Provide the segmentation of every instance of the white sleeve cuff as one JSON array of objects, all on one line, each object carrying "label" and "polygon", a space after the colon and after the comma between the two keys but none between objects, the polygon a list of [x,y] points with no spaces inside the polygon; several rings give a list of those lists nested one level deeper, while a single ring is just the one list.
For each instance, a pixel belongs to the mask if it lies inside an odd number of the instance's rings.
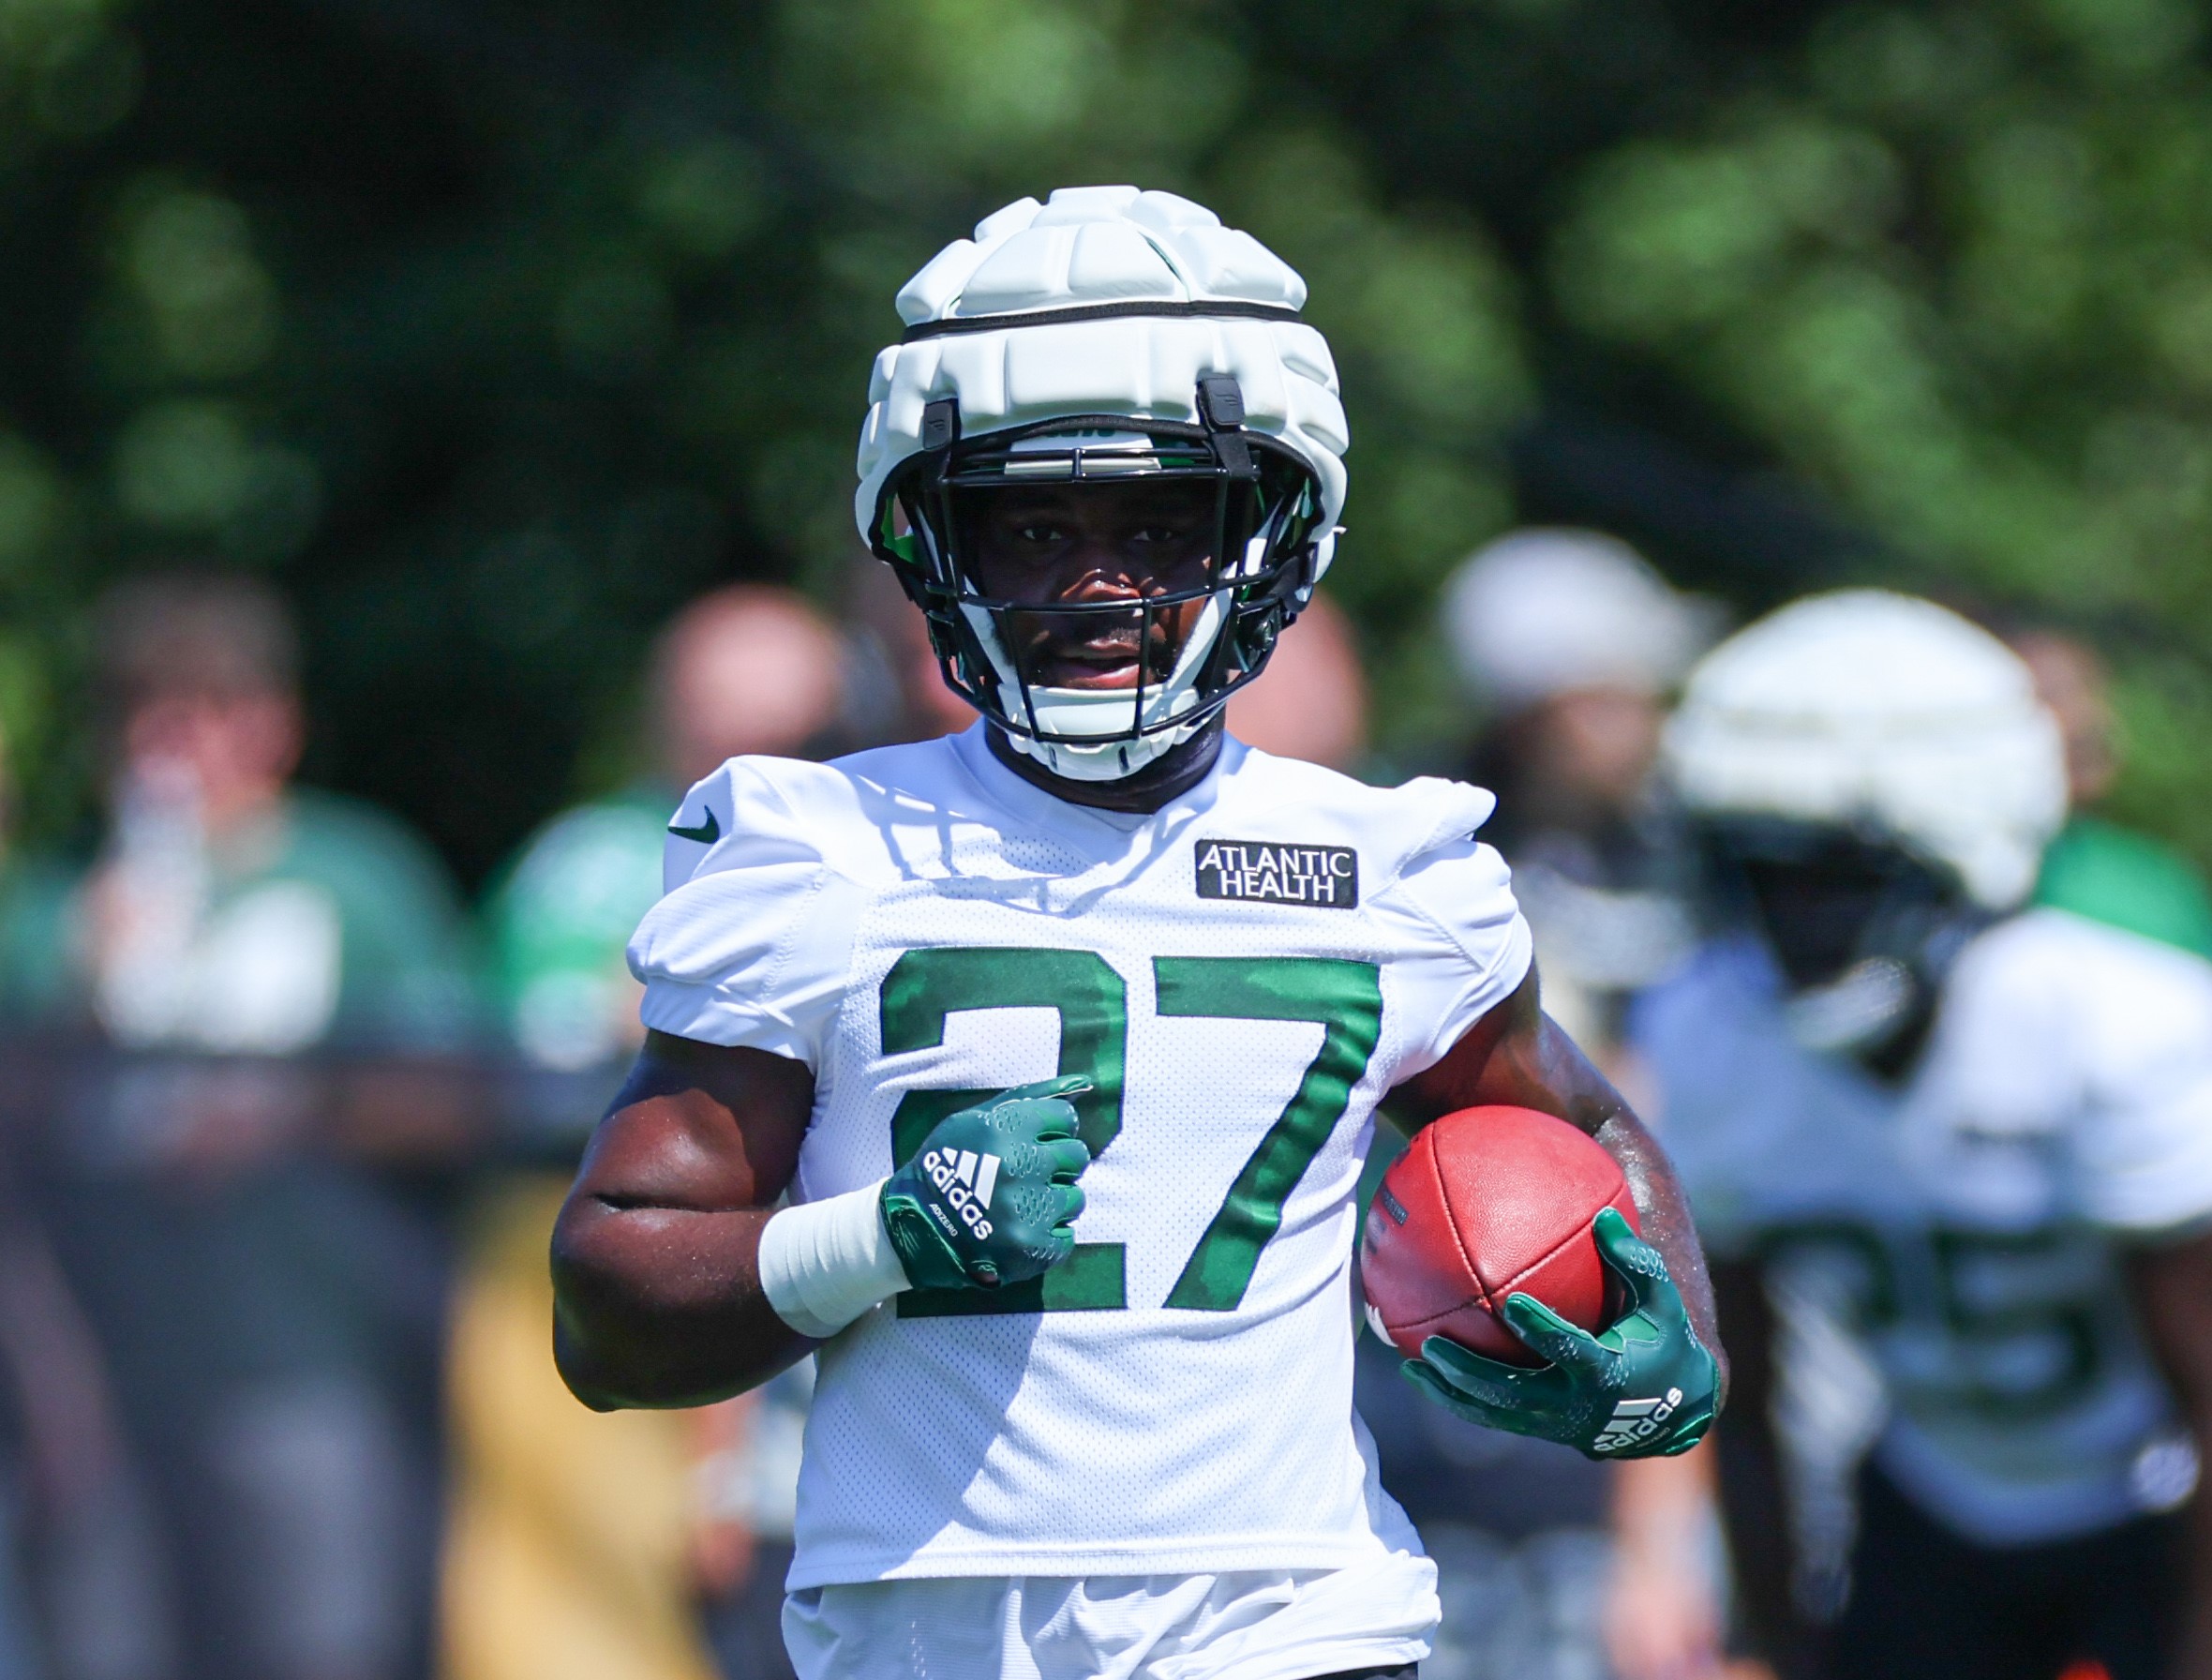
[{"label": "white sleeve cuff", "polygon": [[817,1340],[829,1338],[886,1298],[911,1286],[882,1223],[879,1208],[882,1180],[864,1189],[782,1209],[772,1216],[763,1230],[758,1250],[758,1271],[764,1293],[780,1318],[800,1334]]}]

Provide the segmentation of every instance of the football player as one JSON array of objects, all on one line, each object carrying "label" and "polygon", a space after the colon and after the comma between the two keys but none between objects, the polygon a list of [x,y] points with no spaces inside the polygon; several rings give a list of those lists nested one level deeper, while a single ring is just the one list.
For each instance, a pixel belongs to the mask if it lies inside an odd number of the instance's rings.
[{"label": "football player", "polygon": [[1490,796],[1433,779],[1383,791],[1227,740],[1220,711],[1305,606],[1335,550],[1347,436],[1327,343],[1299,318],[1303,281],[1256,241],[1173,194],[1095,187],[1013,203],[936,256],[898,295],[905,333],[877,359],[859,449],[859,526],[926,620],[946,679],[983,717],[964,734],[816,765],[739,758],[693,788],[671,822],[665,893],[632,943],[650,1039],[590,1151],[555,1238],[558,1358],[590,1405],[686,1405],[748,1388],[819,1348],[784,1627],[802,1676],[1248,1676],[1409,1674],[1437,1617],[1432,1569],[1377,1479],[1353,1404],[1354,1189],[1379,1100],[1421,1118],[1481,1102],[1538,1105],[1593,1132],[1637,1186],[1645,1240],[1601,1218],[1627,1314],[1594,1337],[1518,1297],[1507,1312],[1543,1363],[1498,1366],[1439,1340],[1408,1371],[1434,1397],[1488,1423],[1611,1452],[1674,1452],[1703,1433],[1722,1390],[1700,1255],[1669,1170],[1631,1112],[1539,1011],[1526,933],[1497,855],[1476,839]]},{"label": "football player", "polygon": [[[1849,591],[1793,605],[1725,643],[1694,672],[1666,742],[1673,778],[1705,838],[1723,916],[1719,933],[1638,1007],[1634,1039],[1657,1076],[1666,1135],[1717,1256],[1725,1323],[1743,1387],[1719,1446],[1739,1582],[1772,1654],[1801,1672],[1808,1654],[1792,1646],[1783,1489],[1794,1494],[1801,1538],[1829,1536],[1851,1470],[1822,1485],[1854,1432],[1848,1405],[1815,1424],[1808,1402],[1847,1395],[1852,1349],[1877,1372],[1888,1406],[1856,1481],[1856,1538],[1829,1671],[1894,1680],[2050,1680],[2073,1660],[2096,1658],[2118,1680],[2212,1676],[2212,1548],[2188,1544],[2182,1505],[2212,1432],[2212,968],[2182,950],[2055,908],[2024,908],[2066,798],[2059,735],[2020,660],[1986,633],[1929,602]],[[1794,1451],[1777,1454],[1769,1398],[1778,1399]]]}]

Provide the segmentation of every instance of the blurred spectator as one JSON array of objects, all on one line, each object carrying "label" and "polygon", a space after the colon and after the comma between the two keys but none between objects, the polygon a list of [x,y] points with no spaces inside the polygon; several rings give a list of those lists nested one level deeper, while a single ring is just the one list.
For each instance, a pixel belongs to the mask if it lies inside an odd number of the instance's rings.
[{"label": "blurred spectator", "polygon": [[52,1235],[113,1372],[123,1425],[152,1492],[160,1582],[82,1583],[124,1632],[168,1589],[177,1673],[188,1680],[378,1680],[425,1670],[437,1520],[439,1359],[446,1277],[440,1200],[412,1169],[454,1150],[480,1100],[450,1058],[469,1045],[475,1017],[469,956],[455,896],[427,849],[379,812],[290,785],[305,736],[291,622],[271,591],[243,578],[170,575],[113,589],[97,615],[96,708],[107,743],[111,823],[98,862],[72,897],[51,1034],[84,1030],[95,1047],[51,1121]]},{"label": "blurred spectator", "polygon": [[1451,649],[1461,678],[1490,711],[1490,722],[1468,766],[1468,779],[1495,792],[1500,807],[1485,832],[1513,865],[1515,889],[1533,932],[1547,1010],[1615,1076],[1622,1002],[1686,951],[1690,934],[1679,893],[1679,851],[1652,806],[1651,786],[1666,694],[1718,626],[1711,605],[1676,592],[1631,548],[1612,537],[1579,530],[1532,530],[1510,534],[1471,556],[1445,585],[1444,614]]},{"label": "blurred spectator", "polygon": [[1368,691],[1353,628],[1334,601],[1318,593],[1278,644],[1261,676],[1234,694],[1227,705],[1227,728],[1233,738],[1271,754],[1308,760],[1346,773],[1355,773],[1368,750]]},{"label": "blurred spectator", "polygon": [[1756,1659],[1726,1658],[1728,1595],[1721,1586],[1727,1574],[1712,1485],[1713,1448],[1703,1443],[1681,1460],[1634,1460],[1616,1466],[1610,1513],[1615,1552],[1601,1620],[1614,1680],[1772,1680],[1773,1670]]},{"label": "blurred spectator", "polygon": [[[0,1680],[35,1680],[44,1672],[21,1566],[28,1554],[22,1529],[27,1502],[29,1415],[36,1410],[29,1394],[37,1349],[22,1347],[9,1330],[8,1298],[19,1296],[29,1269],[20,1255],[22,1211],[10,1192],[0,1205],[0,1229],[17,1239],[11,1244],[0,1236],[0,1359],[7,1363],[7,1402],[0,1405]],[[5,737],[0,735],[0,1047],[18,1028],[21,1009],[16,991],[36,967],[36,944],[25,937],[31,889],[22,863],[12,855],[12,802]],[[0,1184],[12,1189],[12,1173],[0,1172]],[[0,1159],[11,1139],[0,1136]],[[0,1102],[0,1116],[11,1106]]]},{"label": "blurred spectator", "polygon": [[562,813],[528,841],[491,899],[494,959],[511,1028],[524,1053],[540,1066],[566,1070],[622,1065],[643,1035],[635,1012],[640,990],[624,967],[623,950],[641,915],[660,895],[662,850],[669,814],[691,785],[738,752],[812,757],[840,725],[843,648],[835,631],[802,598],[785,590],[741,584],[694,602],[665,632],[652,657],[647,698],[650,767],[641,781],[621,794]]},{"label": "blurred spectator", "polygon": [[[572,1165],[556,1154],[545,1172],[517,1174],[481,1203],[453,1346],[453,1406],[458,1466],[444,1587],[445,1671],[453,1680],[691,1680],[710,1671],[695,1608],[706,1599],[714,1642],[744,1652],[728,1672],[750,1679],[786,1672],[779,1627],[807,1372],[791,1372],[763,1394],[693,1414],[586,1411],[559,1381],[544,1332],[553,1309],[545,1256]],[[687,788],[736,754],[812,755],[837,735],[844,713],[841,638],[801,597],[781,589],[737,585],[695,601],[663,634],[649,672],[650,771],[629,792],[562,813],[529,842],[490,899],[489,916],[507,1023],[523,1056],[537,1068],[583,1081],[585,1098],[543,1104],[588,1126],[607,1104],[643,1035],[623,949],[659,893],[665,825]],[[547,1141],[573,1153],[581,1132]]]},{"label": "blurred spectator", "polygon": [[173,1669],[165,1608],[131,1587],[153,1582],[142,1490],[128,1473],[107,1371],[22,1182],[22,1155],[49,1082],[32,1036],[54,1004],[63,971],[55,959],[68,891],[67,873],[27,858],[16,849],[6,739],[0,737],[0,1358],[6,1400],[0,1406],[0,1678],[47,1674],[81,1680],[165,1680]]},{"label": "blurred spectator", "polygon": [[2155,839],[2091,814],[2115,784],[2122,765],[2117,723],[2109,694],[2109,674],[2100,657],[2085,643],[2058,632],[2043,629],[2016,633],[2010,643],[2033,673],[2038,696],[2058,719],[2064,742],[2071,817],[2045,854],[2035,900],[2212,957],[2212,898],[2198,872],[2177,853]]},{"label": "blurred spectator", "polygon": [[59,947],[68,884],[65,872],[23,853],[14,843],[16,801],[7,739],[0,734],[0,1038],[53,1009],[64,973],[54,955]]},{"label": "blurred spectator", "polygon": [[804,598],[785,589],[740,584],[708,594],[685,609],[666,631],[653,662],[650,700],[659,777],[677,799],[696,781],[738,753],[815,758],[832,746],[843,712],[842,676],[845,654],[839,634]]},{"label": "blurred spectator", "polygon": [[[1478,1427],[1427,1402],[1400,1377],[1397,1352],[1363,1328],[1357,1349],[1354,1404],[1375,1441],[1382,1482],[1413,1522],[1438,1570],[1442,1622],[1419,1668],[1424,1680],[1601,1680],[1607,1674],[1602,1613],[1609,1554],[1605,1528],[1606,1470],[1566,1448]],[[1368,1197],[1405,1145],[1402,1138],[1380,1123],[1362,1188]]]},{"label": "blurred spectator", "polygon": [[854,561],[845,598],[849,626],[859,647],[848,663],[847,711],[869,744],[928,739],[964,729],[977,719],[975,711],[945,682],[924,617],[907,601],[891,568],[871,556]]}]

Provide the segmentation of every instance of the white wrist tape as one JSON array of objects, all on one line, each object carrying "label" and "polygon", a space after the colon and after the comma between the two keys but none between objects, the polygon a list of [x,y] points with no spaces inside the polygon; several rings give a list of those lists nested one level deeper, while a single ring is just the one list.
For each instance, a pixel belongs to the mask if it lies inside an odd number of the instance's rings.
[{"label": "white wrist tape", "polygon": [[911,1286],[882,1223],[879,1209],[882,1182],[866,1188],[777,1211],[764,1227],[758,1248],[758,1271],[763,1290],[777,1314],[795,1331],[814,1339],[827,1339],[886,1298]]}]

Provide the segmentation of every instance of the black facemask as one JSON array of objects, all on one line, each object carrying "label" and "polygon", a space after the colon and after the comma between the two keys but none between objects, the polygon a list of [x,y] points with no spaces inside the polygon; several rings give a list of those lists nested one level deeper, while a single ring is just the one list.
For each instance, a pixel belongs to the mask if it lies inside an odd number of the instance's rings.
[{"label": "black facemask", "polygon": [[1879,1074],[1894,1076],[1909,1065],[1925,1041],[1942,980],[1962,947],[1988,918],[1967,899],[1955,875],[1891,840],[1845,828],[1777,818],[1727,817],[1708,819],[1699,830],[1712,903],[1721,920],[1753,929],[1771,952],[1791,993],[1786,1008],[1793,1035],[1809,1049],[1853,1055]]}]

